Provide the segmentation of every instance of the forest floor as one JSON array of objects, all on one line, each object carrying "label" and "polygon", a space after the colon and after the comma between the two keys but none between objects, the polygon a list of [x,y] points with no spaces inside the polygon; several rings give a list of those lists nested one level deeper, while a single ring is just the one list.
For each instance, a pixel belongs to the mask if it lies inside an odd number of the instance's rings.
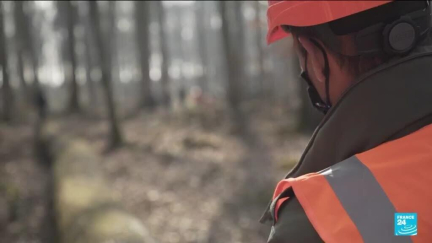
[{"label": "forest floor", "polygon": [[[255,243],[266,241],[269,231],[269,226],[260,225],[258,221],[271,197],[275,184],[296,163],[310,136],[294,133],[293,120],[282,107],[262,108],[252,107],[246,108],[247,133],[241,136],[233,132],[229,120],[217,115],[204,120],[195,114],[171,113],[160,111],[149,113],[143,112],[122,122],[122,127],[125,137],[125,145],[113,151],[106,152],[108,126],[105,120],[84,119],[78,115],[54,119],[62,125],[62,130],[69,135],[87,139],[102,156],[101,167],[113,189],[119,193],[126,209],[142,220],[156,240],[162,243],[182,243],[203,242],[207,243],[236,242]],[[51,243],[55,237],[47,228],[53,228],[49,216],[49,174],[45,167],[35,162],[32,150],[32,127],[26,126],[2,127],[0,129],[0,183],[8,194],[5,201],[0,198],[0,239],[8,239],[4,242],[32,242]],[[17,213],[14,218],[10,216],[10,205],[15,205]],[[8,195],[14,193],[20,196]]]},{"label": "forest floor", "polygon": [[11,243],[49,243],[56,242],[55,230],[52,212],[51,189],[51,179],[48,167],[39,163],[35,158],[33,139],[34,128],[30,125],[21,124],[12,126],[0,125],[0,242]]}]

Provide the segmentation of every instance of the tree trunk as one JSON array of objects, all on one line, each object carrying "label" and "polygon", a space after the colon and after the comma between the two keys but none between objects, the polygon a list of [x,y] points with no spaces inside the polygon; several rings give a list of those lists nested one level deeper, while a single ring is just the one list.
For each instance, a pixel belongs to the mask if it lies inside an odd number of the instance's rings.
[{"label": "tree trunk", "polygon": [[[101,65],[102,77],[102,84],[104,91],[107,105],[108,109],[110,125],[110,147],[113,148],[118,147],[122,142],[122,136],[117,116],[116,111],[113,95],[112,83],[111,64],[112,60],[110,46],[111,43],[109,39],[105,39],[105,42],[102,37],[103,35],[100,23],[100,15],[98,6],[96,1],[90,1],[90,14],[92,21],[93,28],[95,35],[96,43],[96,47],[98,52],[99,58]],[[114,15],[112,7],[115,2],[113,0],[110,4],[110,10],[112,15]],[[115,27],[111,25],[111,27]],[[115,31],[114,29],[111,31]]]},{"label": "tree trunk", "polygon": [[[25,13],[24,9],[24,5],[29,4],[29,1],[14,1],[14,15],[17,44],[18,66],[19,64],[18,70],[20,79],[20,83],[26,93],[27,97],[35,92],[35,90],[39,88],[39,81],[37,72],[38,68],[38,61],[37,54],[35,50],[34,43],[35,39],[31,31],[30,25],[31,23],[28,13]],[[24,62],[25,58],[29,58],[30,60],[33,72],[33,76],[32,92],[29,92],[28,86],[25,80],[24,75],[25,70],[24,66]]]},{"label": "tree trunk", "polygon": [[24,41],[23,45],[26,52],[26,56],[30,59],[31,64],[33,73],[32,94],[34,94],[40,88],[38,72],[39,67],[38,50],[37,52],[36,42],[37,40],[32,31],[31,23],[32,23],[31,17],[28,12],[27,14],[24,10],[25,5],[29,6],[28,5],[32,2],[28,1],[15,1],[17,14],[17,18],[22,19],[20,27],[22,31],[22,36]]},{"label": "tree trunk", "polygon": [[33,90],[37,90],[40,88],[40,84],[38,72],[39,68],[39,60],[35,50],[34,50],[32,46],[31,58],[32,62],[33,78]]},{"label": "tree trunk", "polygon": [[20,86],[21,91],[23,99],[26,100],[27,100],[29,94],[28,93],[27,83],[26,83],[24,75],[24,52],[20,49],[18,49],[17,52],[17,68]]},{"label": "tree trunk", "polygon": [[145,1],[136,1],[135,12],[136,33],[136,38],[137,44],[139,51],[139,62],[140,60],[142,90],[141,97],[141,107],[146,108],[152,108],[156,105],[152,94],[152,83],[149,74],[149,66],[150,64],[149,59],[150,55],[149,40],[149,29],[148,27],[150,22],[149,19],[149,2]]},{"label": "tree trunk", "polygon": [[109,44],[107,48],[110,49],[110,64],[109,64],[111,72],[111,83],[113,95],[114,105],[117,101],[122,103],[122,98],[124,98],[124,94],[122,97],[122,85],[119,85],[121,81],[120,72],[119,45],[118,47],[119,38],[117,27],[116,2],[108,2],[108,11],[107,16],[108,26],[107,30],[105,34],[105,38],[110,40]]},{"label": "tree trunk", "polygon": [[65,4],[65,10],[64,14],[66,15],[66,24],[68,36],[67,41],[67,47],[68,57],[70,64],[70,90],[69,106],[68,108],[70,113],[75,113],[80,111],[79,98],[79,87],[76,78],[76,67],[75,44],[75,40],[74,31],[76,19],[77,12],[76,8],[71,1],[67,1],[63,2],[58,2],[61,4]]},{"label": "tree trunk", "polygon": [[162,98],[162,104],[167,107],[169,107],[171,103],[170,90],[170,86],[168,72],[169,59],[168,54],[168,40],[166,39],[166,35],[165,31],[166,25],[165,12],[162,1],[156,1],[157,6],[158,18],[161,49],[162,62],[161,65],[161,76]]},{"label": "tree trunk", "polygon": [[[88,91],[89,91],[88,95],[89,97],[91,110],[92,109],[97,107],[97,96],[98,98],[97,92],[94,81],[91,74],[93,69],[93,64],[94,62],[92,56],[93,53],[92,48],[94,48],[94,45],[92,45],[91,40],[91,32],[87,30],[86,37],[86,51],[85,55],[86,63],[86,80],[88,87]],[[88,30],[88,26],[86,29]]]},{"label": "tree trunk", "polygon": [[3,108],[3,121],[7,122],[7,123],[11,122],[12,118],[13,106],[13,92],[9,82],[8,61],[7,45],[7,41],[5,33],[4,16],[4,12],[3,3],[0,3],[0,59],[0,63],[2,70],[2,86]]},{"label": "tree trunk", "polygon": [[24,99],[28,99],[29,94],[27,88],[27,84],[25,80],[24,71],[25,42],[23,31],[25,30],[25,20],[23,17],[23,1],[14,2],[14,11],[15,33],[15,38],[14,38],[16,45],[17,58],[17,62],[18,68],[17,66],[18,75],[20,83],[21,92]]},{"label": "tree trunk", "polygon": [[96,62],[94,47],[95,48],[94,38],[94,34],[91,30],[91,25],[90,16],[89,12],[86,12],[85,16],[79,16],[83,19],[82,23],[85,30],[84,45],[85,43],[85,57],[86,79],[86,83],[88,87],[88,94],[90,106],[90,110],[94,111],[97,106],[98,94],[96,89],[97,89],[96,85],[93,79],[91,74]]},{"label": "tree trunk", "polygon": [[241,68],[239,51],[234,44],[231,37],[230,24],[234,23],[234,21],[229,21],[228,18],[233,16],[232,14],[228,15],[229,8],[236,2],[220,1],[218,3],[220,13],[222,20],[222,53],[224,62],[226,66],[227,74],[227,98],[231,108],[237,110],[239,107],[241,92],[240,82],[241,76]]},{"label": "tree trunk", "polygon": [[261,26],[260,9],[260,5],[261,5],[258,0],[254,2],[255,12],[256,30],[256,41],[258,53],[258,76],[260,95],[266,94],[265,89],[265,79],[264,60],[264,56],[263,43],[264,39],[263,30]]},{"label": "tree trunk", "polygon": [[229,24],[233,26],[234,31],[231,35],[236,38],[231,38],[232,45],[236,51],[237,59],[238,62],[237,73],[239,88],[242,87],[243,83],[245,80],[246,71],[245,64],[246,64],[245,59],[245,29],[246,29],[244,17],[242,9],[243,1],[233,1],[234,9],[234,13],[233,13],[235,17],[233,19]]},{"label": "tree trunk", "polygon": [[[171,41],[168,43],[173,46],[174,51],[169,55],[174,58],[178,58],[182,62],[187,62],[190,54],[187,49],[184,38],[183,39],[182,33],[185,28],[184,18],[185,10],[182,8],[178,8],[176,9],[172,9],[171,19],[175,24],[174,29],[171,33]],[[185,106],[185,100],[188,87],[196,84],[192,77],[187,77],[187,75],[184,75],[183,71],[180,71],[178,78],[173,86],[175,91],[176,99],[178,99],[180,106]],[[176,40],[173,43],[172,39]]]},{"label": "tree trunk", "polygon": [[222,22],[222,56],[227,72],[227,84],[226,91],[229,108],[229,113],[233,123],[231,128],[233,133],[241,135],[246,135],[248,130],[246,120],[240,106],[242,95],[241,83],[243,66],[242,68],[242,57],[241,59],[242,52],[239,48],[243,43],[238,40],[239,37],[235,27],[239,27],[240,26],[236,20],[235,12],[237,3],[232,1],[218,1],[218,6]]},{"label": "tree trunk", "polygon": [[209,86],[208,65],[207,38],[208,28],[206,20],[208,19],[205,10],[205,6],[206,2],[199,1],[195,3],[196,5],[195,16],[196,14],[195,21],[197,30],[198,42],[198,49],[200,57],[202,68],[202,75],[200,79],[200,83],[201,87],[204,92],[209,92]]}]

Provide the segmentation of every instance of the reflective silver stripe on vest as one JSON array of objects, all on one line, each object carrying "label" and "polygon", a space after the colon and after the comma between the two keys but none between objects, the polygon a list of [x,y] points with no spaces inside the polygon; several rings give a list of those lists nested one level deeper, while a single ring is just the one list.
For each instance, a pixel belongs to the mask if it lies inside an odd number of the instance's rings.
[{"label": "reflective silver stripe on vest", "polygon": [[319,172],[326,178],[342,205],[357,228],[365,243],[405,243],[412,242],[410,236],[394,236],[394,218],[395,208],[380,185],[371,172],[356,156],[354,156],[327,169]]}]

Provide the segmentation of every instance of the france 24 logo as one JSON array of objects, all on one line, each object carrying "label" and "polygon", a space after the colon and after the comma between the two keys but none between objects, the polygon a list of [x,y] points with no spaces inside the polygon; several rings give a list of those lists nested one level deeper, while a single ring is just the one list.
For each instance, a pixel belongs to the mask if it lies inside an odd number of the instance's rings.
[{"label": "france 24 logo", "polygon": [[412,236],[417,235],[417,213],[395,213],[395,218],[394,216],[395,222],[395,235],[398,236]]}]

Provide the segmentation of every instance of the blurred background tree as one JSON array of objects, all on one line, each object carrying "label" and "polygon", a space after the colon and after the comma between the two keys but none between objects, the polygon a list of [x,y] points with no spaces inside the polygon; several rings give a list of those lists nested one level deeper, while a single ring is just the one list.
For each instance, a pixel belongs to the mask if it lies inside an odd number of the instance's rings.
[{"label": "blurred background tree", "polygon": [[[114,188],[124,197],[128,209],[140,216],[162,242],[260,242],[266,238],[267,231],[255,222],[264,207],[276,181],[296,162],[310,135],[322,117],[310,104],[304,83],[298,78],[300,66],[291,47],[292,40],[287,38],[270,46],[266,45],[266,1],[1,1],[0,9],[0,238],[10,242],[52,242],[38,237],[46,233],[34,225],[42,224],[44,212],[34,213],[40,208],[50,211],[44,191],[49,183],[43,180],[50,172],[37,169],[31,143],[39,115],[59,124],[62,133],[87,140],[103,157],[102,170],[112,178]],[[8,222],[2,227],[2,190],[11,184],[16,185],[19,196],[7,202],[23,202],[12,207],[18,211],[13,222]],[[203,213],[192,212],[193,204],[184,194],[196,201],[203,200]],[[247,213],[241,200],[233,200],[238,192],[248,202]],[[219,211],[230,212],[226,222]],[[168,209],[158,206],[158,201],[164,201]],[[172,218],[177,223],[167,224],[166,218]],[[257,185],[254,190],[249,185],[252,179]],[[198,216],[205,218],[205,222],[198,223]],[[221,224],[229,228],[208,226]],[[177,234],[165,234],[169,229]],[[194,218],[194,225],[186,221]],[[261,170],[265,175],[254,175]],[[28,221],[21,215],[29,215]],[[248,139],[256,141],[249,144]]]},{"label": "blurred background tree", "polygon": [[142,85],[142,89],[141,106],[145,108],[152,108],[155,106],[155,102],[152,91],[152,82],[149,75],[150,64],[150,60],[149,58],[151,50],[150,49],[149,28],[150,20],[149,15],[151,6],[149,2],[145,1],[139,1],[135,3],[135,30],[136,40],[138,48],[138,54],[139,58],[141,79]]},{"label": "blurred background tree", "polygon": [[14,95],[11,88],[9,74],[8,56],[7,49],[8,51],[7,45],[7,41],[5,31],[4,14],[4,10],[3,5],[0,5],[0,63],[2,70],[2,80],[3,112],[3,121],[10,122],[12,118]]}]

